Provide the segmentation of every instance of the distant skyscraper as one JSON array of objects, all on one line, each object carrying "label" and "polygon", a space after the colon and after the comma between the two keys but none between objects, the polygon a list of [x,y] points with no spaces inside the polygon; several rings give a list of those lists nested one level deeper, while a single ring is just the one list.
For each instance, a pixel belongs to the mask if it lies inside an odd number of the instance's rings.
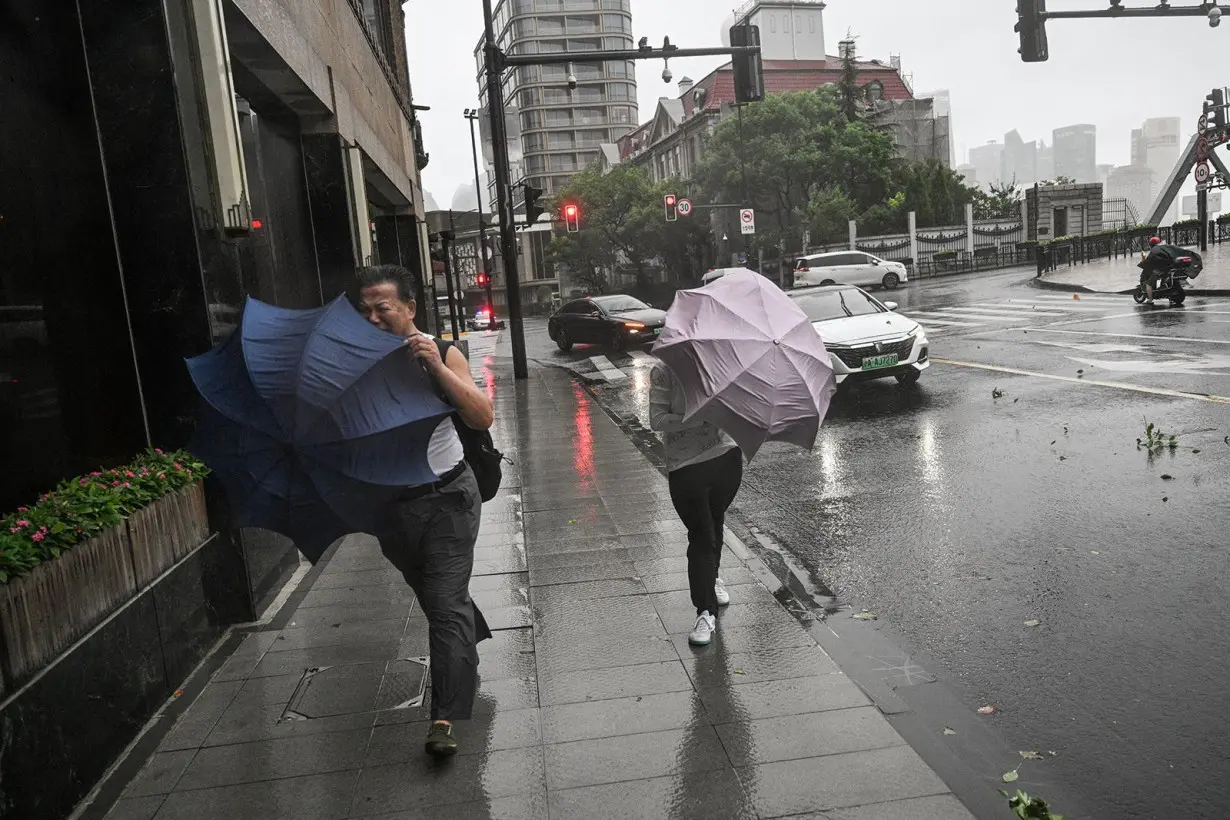
[{"label": "distant skyscraper", "polygon": [[[615,142],[639,123],[634,62],[611,61],[600,64],[575,64],[571,69],[577,80],[577,88],[569,90],[567,65],[521,67],[509,72],[504,91],[507,104],[518,108],[526,179],[549,194],[564,187],[573,175],[599,160],[601,145]],[[499,0],[494,10],[497,28],[497,44],[507,53],[552,53],[568,51],[630,50],[633,46],[630,0],[575,0],[533,3],[522,0]],[[482,68],[483,39],[475,48],[480,96],[486,107],[486,78]]]},{"label": "distant skyscraper", "polygon": [[1054,171],[1056,177],[1067,177],[1078,183],[1091,183],[1097,181],[1096,162],[1096,125],[1080,124],[1057,129],[1053,132],[1054,146]]},{"label": "distant skyscraper", "polygon": [[986,145],[969,150],[969,162],[976,170],[978,184],[985,190],[993,183],[1000,182],[1004,152],[1004,145],[992,141]]},{"label": "distant skyscraper", "polygon": [[1047,145],[1044,140],[1039,140],[1037,151],[1037,181],[1045,181],[1055,179],[1054,148]]},{"label": "distant skyscraper", "polygon": [[1147,165],[1143,129],[1138,128],[1131,131],[1131,165]]},{"label": "distant skyscraper", "polygon": [[1014,130],[1005,135],[1000,176],[1003,181],[1011,183],[1014,179],[1018,186],[1032,185],[1037,179],[1037,141],[1024,142],[1018,131]]},{"label": "distant skyscraper", "polygon": [[[1150,194],[1150,206],[1161,192],[1161,188],[1165,185],[1179,159],[1181,123],[1180,118],[1157,118],[1146,120],[1140,129],[1143,158],[1143,163],[1152,173],[1152,188]],[[1176,220],[1178,212],[1177,197],[1161,221],[1165,224]]]}]

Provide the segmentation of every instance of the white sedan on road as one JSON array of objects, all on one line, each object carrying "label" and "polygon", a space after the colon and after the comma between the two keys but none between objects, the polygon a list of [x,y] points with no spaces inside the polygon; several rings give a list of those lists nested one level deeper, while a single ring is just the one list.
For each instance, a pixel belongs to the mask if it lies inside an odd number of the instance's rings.
[{"label": "white sedan on road", "polygon": [[913,385],[929,365],[929,342],[920,324],[896,312],[896,303],[879,301],[858,287],[847,285],[835,285],[791,290],[789,295],[810,319],[829,352],[837,383],[893,377],[902,385]]}]

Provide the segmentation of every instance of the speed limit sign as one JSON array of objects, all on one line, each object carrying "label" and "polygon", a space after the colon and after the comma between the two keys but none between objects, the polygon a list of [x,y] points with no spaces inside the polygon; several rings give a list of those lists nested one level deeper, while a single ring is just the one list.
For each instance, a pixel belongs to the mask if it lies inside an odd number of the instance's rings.
[{"label": "speed limit sign", "polygon": [[684,217],[688,216],[692,213],[693,205],[691,201],[687,199],[680,199],[677,203],[676,209],[679,216]]},{"label": "speed limit sign", "polygon": [[1194,173],[1194,177],[1197,184],[1203,184],[1209,181],[1211,174],[1210,167],[1207,162],[1202,162],[1197,164]]}]

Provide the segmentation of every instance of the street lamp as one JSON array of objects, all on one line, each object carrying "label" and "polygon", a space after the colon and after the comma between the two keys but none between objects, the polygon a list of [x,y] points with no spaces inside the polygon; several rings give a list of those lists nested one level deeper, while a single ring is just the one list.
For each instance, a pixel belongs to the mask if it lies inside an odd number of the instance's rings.
[{"label": "street lamp", "polygon": [[463,116],[469,121],[471,137],[475,179],[480,240],[482,272],[486,274],[486,298],[488,305],[490,326],[494,327],[496,317],[494,305],[492,278],[488,269],[488,263],[491,258],[483,212],[481,179],[479,169],[477,145],[475,131],[475,124],[480,114],[479,110],[466,108]]}]

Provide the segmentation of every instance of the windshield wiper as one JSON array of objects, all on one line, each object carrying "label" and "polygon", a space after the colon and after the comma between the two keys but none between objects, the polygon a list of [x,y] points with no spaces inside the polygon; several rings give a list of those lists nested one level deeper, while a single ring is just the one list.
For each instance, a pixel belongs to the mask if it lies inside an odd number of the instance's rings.
[{"label": "windshield wiper", "polygon": [[847,305],[844,298],[844,294],[840,291],[838,291],[839,297],[843,311],[846,313],[847,317],[853,317],[854,315],[850,310]]}]

